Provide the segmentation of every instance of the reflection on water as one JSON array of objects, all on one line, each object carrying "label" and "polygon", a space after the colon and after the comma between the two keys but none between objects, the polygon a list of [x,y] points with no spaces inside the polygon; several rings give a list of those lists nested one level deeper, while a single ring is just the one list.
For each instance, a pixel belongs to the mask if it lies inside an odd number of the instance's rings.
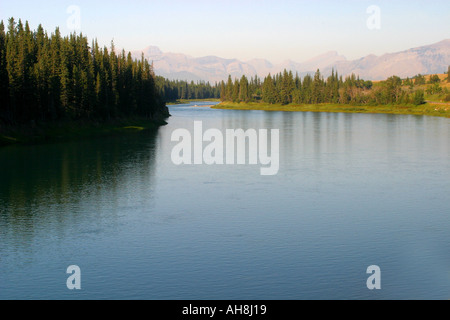
[{"label": "reflection on water", "polygon": [[[0,148],[0,298],[201,299],[390,299],[450,298],[450,226],[448,197],[450,173],[450,128],[448,119],[412,116],[213,110],[182,105],[172,107],[168,125],[154,132],[59,144]],[[174,166],[170,157],[174,144],[170,140],[173,130],[181,128],[193,130],[194,121],[203,121],[203,129],[280,129],[280,170],[277,176],[261,177],[258,166]],[[72,264],[80,265],[82,272],[82,292],[74,293],[66,290],[66,267]],[[366,268],[374,264],[381,266],[383,288],[379,293],[366,289]]]},{"label": "reflection on water", "polygon": [[[30,265],[43,247],[50,243],[63,245],[64,241],[75,241],[107,231],[112,232],[118,228],[118,217],[122,215],[123,208],[139,205],[152,206],[157,132],[152,131],[139,134],[131,134],[124,137],[114,137],[56,144],[29,146],[18,146],[3,148],[0,152],[1,179],[0,184],[0,233],[2,240],[0,244],[0,258],[3,274],[10,272],[19,266]],[[139,195],[143,195],[138,204],[134,201]]]}]

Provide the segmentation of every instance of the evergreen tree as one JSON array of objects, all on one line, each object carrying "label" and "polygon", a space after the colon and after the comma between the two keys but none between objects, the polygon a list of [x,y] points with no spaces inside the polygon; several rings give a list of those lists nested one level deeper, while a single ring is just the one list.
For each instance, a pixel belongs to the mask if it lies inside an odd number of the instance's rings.
[{"label": "evergreen tree", "polygon": [[298,74],[298,73],[297,71],[295,78],[294,83],[295,81],[295,89],[301,89],[302,82]]},{"label": "evergreen tree", "polygon": [[89,119],[93,117],[100,119],[135,115],[152,118],[156,113],[167,115],[167,110],[156,89],[155,78],[152,67],[146,59],[133,60],[130,54],[116,55],[113,42],[109,53],[107,49],[100,50],[96,40],[89,49],[87,38],[80,34],[71,34],[63,39],[58,28],[49,37],[40,24],[35,32],[30,29],[28,22],[24,23],[10,18],[7,32],[5,32],[3,22],[0,23],[0,121],[15,124],[68,119]]},{"label": "evergreen tree", "polygon": [[447,76],[447,83],[450,83],[450,66],[448,67]]},{"label": "evergreen tree", "polygon": [[226,89],[224,81],[221,81],[220,97],[221,101],[226,101]]},{"label": "evergreen tree", "polygon": [[232,100],[235,104],[236,103],[240,102],[239,98],[240,88],[239,80],[235,79],[233,87],[232,96]]},{"label": "evergreen tree", "polygon": [[312,77],[308,74],[304,77],[302,87],[302,92],[301,97],[302,103],[309,104],[313,103],[312,102],[312,82],[313,84]]},{"label": "evergreen tree", "polygon": [[285,69],[282,75],[280,75],[279,85],[280,89],[280,103],[285,105],[291,103],[292,103],[292,97],[295,86],[295,84],[292,72],[288,73],[286,69]]},{"label": "evergreen tree", "polygon": [[[213,86],[208,82],[199,81],[198,83],[175,80],[169,80],[159,76],[155,76],[155,84],[159,95],[166,101],[176,101],[180,99],[186,99],[189,97],[197,99],[221,99],[225,101],[226,90],[225,83],[221,83],[217,83]],[[146,74],[146,63],[141,63],[144,67],[144,74]],[[148,68],[153,69],[152,65],[148,65]]]},{"label": "evergreen tree", "polygon": [[313,104],[322,103],[324,102],[323,95],[324,97],[324,82],[321,75],[320,70],[318,69],[314,77],[313,83],[312,86],[312,102]]},{"label": "evergreen tree", "polygon": [[249,100],[249,89],[248,91],[249,85],[248,80],[244,74],[241,78],[240,82],[240,86],[239,99],[241,102],[248,102]]},{"label": "evergreen tree", "polygon": [[226,88],[226,100],[229,101],[233,101],[233,83],[231,75],[229,75]]},{"label": "evergreen tree", "polygon": [[276,103],[275,90],[275,88],[272,77],[270,74],[265,78],[262,89],[262,97],[263,101],[267,103],[272,104]]},{"label": "evergreen tree", "polygon": [[10,117],[11,117],[8,105],[9,97],[9,81],[7,68],[6,51],[6,35],[3,20],[0,23],[0,121],[9,122],[11,121]]},{"label": "evergreen tree", "polygon": [[43,29],[41,25],[39,25],[36,35],[36,43],[37,41],[36,54],[37,60],[34,66],[34,72],[36,95],[37,103],[37,107],[35,111],[37,115],[44,119],[49,117],[51,113],[50,111],[49,90],[50,89],[49,82],[51,71],[50,62],[51,64],[50,53],[50,46],[48,38]]}]

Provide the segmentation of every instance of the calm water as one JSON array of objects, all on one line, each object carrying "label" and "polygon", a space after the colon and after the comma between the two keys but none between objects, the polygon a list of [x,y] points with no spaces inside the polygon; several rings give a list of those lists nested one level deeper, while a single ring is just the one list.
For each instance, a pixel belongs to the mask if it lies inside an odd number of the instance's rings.
[{"label": "calm water", "polygon": [[[442,118],[386,115],[225,111],[181,105],[172,107],[169,125],[154,132],[58,144],[1,148],[0,154],[0,299],[347,299],[450,299],[450,120]],[[205,129],[280,129],[280,170],[277,176],[260,176],[260,166],[174,166],[171,161],[171,133],[180,127],[192,130],[194,120],[201,120]],[[68,265],[79,265],[82,273],[82,291],[69,291],[66,287]],[[371,265],[381,266],[382,290],[368,291],[366,268]]]}]

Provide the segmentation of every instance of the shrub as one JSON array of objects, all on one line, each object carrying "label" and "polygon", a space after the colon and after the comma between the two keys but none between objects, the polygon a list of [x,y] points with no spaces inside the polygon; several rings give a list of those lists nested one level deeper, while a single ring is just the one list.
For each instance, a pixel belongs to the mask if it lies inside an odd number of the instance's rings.
[{"label": "shrub", "polygon": [[414,93],[413,100],[413,104],[417,106],[425,103],[424,91],[422,90],[418,90]]},{"label": "shrub", "polygon": [[440,83],[441,81],[438,75],[432,75],[429,80],[430,85],[431,84]]}]

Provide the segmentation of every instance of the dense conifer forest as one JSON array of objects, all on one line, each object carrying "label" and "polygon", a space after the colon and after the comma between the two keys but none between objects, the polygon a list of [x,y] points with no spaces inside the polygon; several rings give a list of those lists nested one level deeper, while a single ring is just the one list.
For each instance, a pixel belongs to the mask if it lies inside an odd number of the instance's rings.
[{"label": "dense conifer forest", "polygon": [[[344,78],[333,70],[331,75],[325,79],[319,70],[312,76],[308,74],[303,79],[289,71],[285,71],[273,76],[269,75],[262,80],[256,76],[249,79],[245,76],[234,80],[229,76],[228,81],[221,83],[220,97],[222,101],[241,102],[252,102],[261,101],[265,103],[286,105],[291,103],[298,104],[319,104],[323,103],[344,104],[365,104],[369,105],[404,104],[414,104],[419,105],[424,103],[424,91],[414,87],[414,81],[418,76],[414,79],[403,80],[397,76],[393,76],[375,86],[372,81],[366,81],[353,74]],[[408,91],[404,89],[405,81],[409,81],[411,84]]]},{"label": "dense conifer forest", "polygon": [[176,101],[182,99],[186,100],[219,99],[220,97],[220,84],[216,83],[212,85],[208,82],[201,81],[195,82],[191,81],[191,82],[179,80],[169,80],[164,78],[160,76],[157,76],[156,79],[158,90],[162,96],[167,102],[171,102]]},{"label": "dense conifer forest", "polygon": [[94,120],[98,121],[131,117],[139,117],[151,119],[169,115],[164,100],[157,87],[153,67],[146,58],[133,59],[130,53],[116,52],[113,42],[110,48],[100,48],[95,39],[90,46],[87,37],[81,34],[71,34],[63,38],[58,27],[50,36],[40,24],[34,32],[27,23],[10,18],[7,27],[0,21],[0,123],[12,125],[80,120]]}]

